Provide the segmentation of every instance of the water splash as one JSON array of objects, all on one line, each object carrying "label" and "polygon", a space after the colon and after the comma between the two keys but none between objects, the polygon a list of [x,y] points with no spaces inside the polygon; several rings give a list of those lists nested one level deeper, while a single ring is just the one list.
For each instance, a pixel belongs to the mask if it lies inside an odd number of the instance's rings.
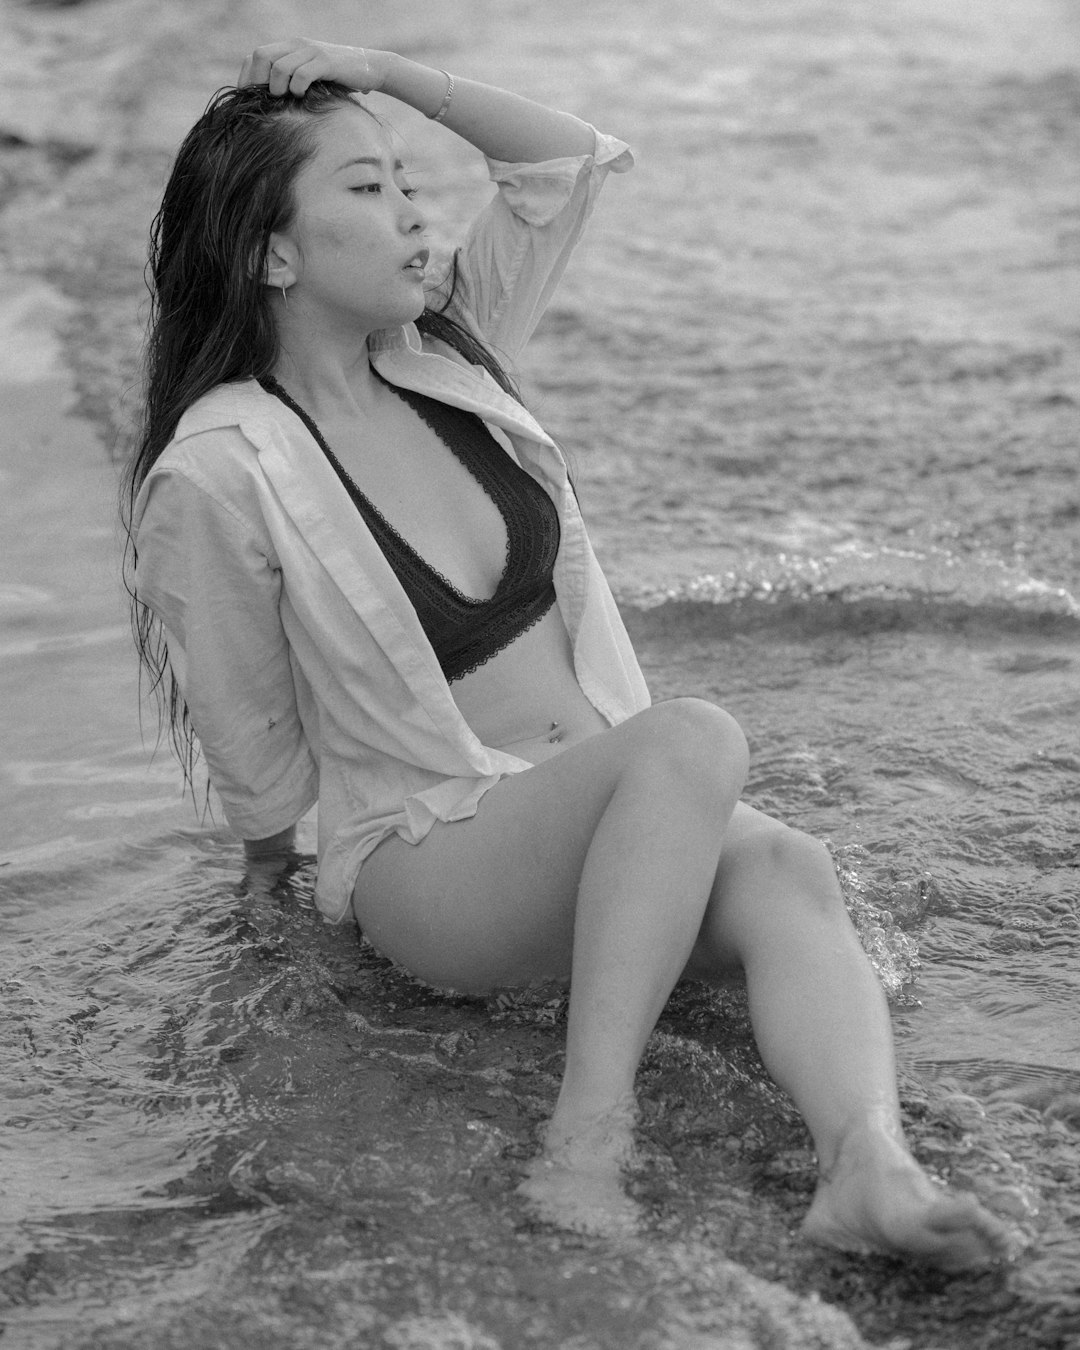
[{"label": "water splash", "polygon": [[898,876],[887,869],[875,868],[867,851],[858,844],[831,847],[845,901],[863,947],[874,968],[891,1003],[898,1006],[918,1005],[914,987],[920,968],[918,943],[906,928],[916,928],[929,907],[934,884],[930,875]]},{"label": "water splash", "polygon": [[732,606],[732,625],[754,614],[764,622],[763,608],[783,609],[787,622],[796,618],[792,606],[801,607],[802,622],[820,612],[821,601],[852,610],[851,625],[857,626],[856,608],[887,610],[896,616],[944,628],[962,619],[984,618],[1007,630],[1034,620],[1080,621],[1080,602],[1067,588],[1039,579],[997,557],[961,555],[940,547],[918,550],[854,544],[817,556],[784,553],[743,557],[738,565],[718,574],[705,574],[672,586],[659,582],[642,585],[622,597],[633,610],[646,611],[663,606]]}]

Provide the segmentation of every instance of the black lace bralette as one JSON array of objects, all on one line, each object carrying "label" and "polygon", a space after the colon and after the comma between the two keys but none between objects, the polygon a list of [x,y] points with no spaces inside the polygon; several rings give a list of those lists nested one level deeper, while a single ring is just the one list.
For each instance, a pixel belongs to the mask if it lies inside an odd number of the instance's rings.
[{"label": "black lace bralette", "polygon": [[407,593],[448,682],[473,672],[540,620],[556,601],[552,574],[561,535],[557,510],[545,490],[504,451],[476,415],[382,380],[385,385],[410,405],[483,487],[498,508],[507,530],[507,563],[494,594],[486,600],[468,597],[425,561],[392,526],[349,476],[312,419],[271,376],[260,383],[299,416],[326,456]]}]

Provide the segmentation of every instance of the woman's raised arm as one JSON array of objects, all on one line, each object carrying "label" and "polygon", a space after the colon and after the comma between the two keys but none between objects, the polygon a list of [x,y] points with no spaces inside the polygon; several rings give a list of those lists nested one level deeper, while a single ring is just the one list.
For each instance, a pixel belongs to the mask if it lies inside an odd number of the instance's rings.
[{"label": "woman's raised arm", "polygon": [[363,93],[381,92],[439,120],[490,158],[511,162],[532,162],[593,153],[595,136],[589,125],[570,114],[557,111],[496,87],[454,77],[451,90],[448,74],[387,51],[335,45],[299,38],[260,46],[244,63],[238,84],[267,84],[272,94],[302,96],[314,80],[332,80]]}]

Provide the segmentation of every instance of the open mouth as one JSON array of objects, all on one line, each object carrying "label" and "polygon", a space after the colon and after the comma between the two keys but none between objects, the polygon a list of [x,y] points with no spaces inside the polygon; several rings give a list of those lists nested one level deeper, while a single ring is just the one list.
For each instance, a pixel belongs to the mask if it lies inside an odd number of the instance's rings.
[{"label": "open mouth", "polygon": [[426,267],[430,254],[429,250],[425,248],[419,251],[405,266],[404,270],[414,270],[422,275]]}]

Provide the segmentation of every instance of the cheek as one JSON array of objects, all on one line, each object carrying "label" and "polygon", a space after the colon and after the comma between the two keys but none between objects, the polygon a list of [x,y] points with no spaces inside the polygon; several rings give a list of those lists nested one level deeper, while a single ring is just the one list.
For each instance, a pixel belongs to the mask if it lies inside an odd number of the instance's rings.
[{"label": "cheek", "polygon": [[345,211],[321,213],[318,217],[309,217],[301,221],[298,231],[298,243],[306,265],[316,264],[320,256],[348,253],[359,259],[365,251],[365,232]]},{"label": "cheek", "polygon": [[349,239],[346,231],[336,222],[324,221],[311,231],[303,242],[305,257],[315,258],[327,254],[338,254],[348,248],[351,243],[355,248],[355,241]]}]

